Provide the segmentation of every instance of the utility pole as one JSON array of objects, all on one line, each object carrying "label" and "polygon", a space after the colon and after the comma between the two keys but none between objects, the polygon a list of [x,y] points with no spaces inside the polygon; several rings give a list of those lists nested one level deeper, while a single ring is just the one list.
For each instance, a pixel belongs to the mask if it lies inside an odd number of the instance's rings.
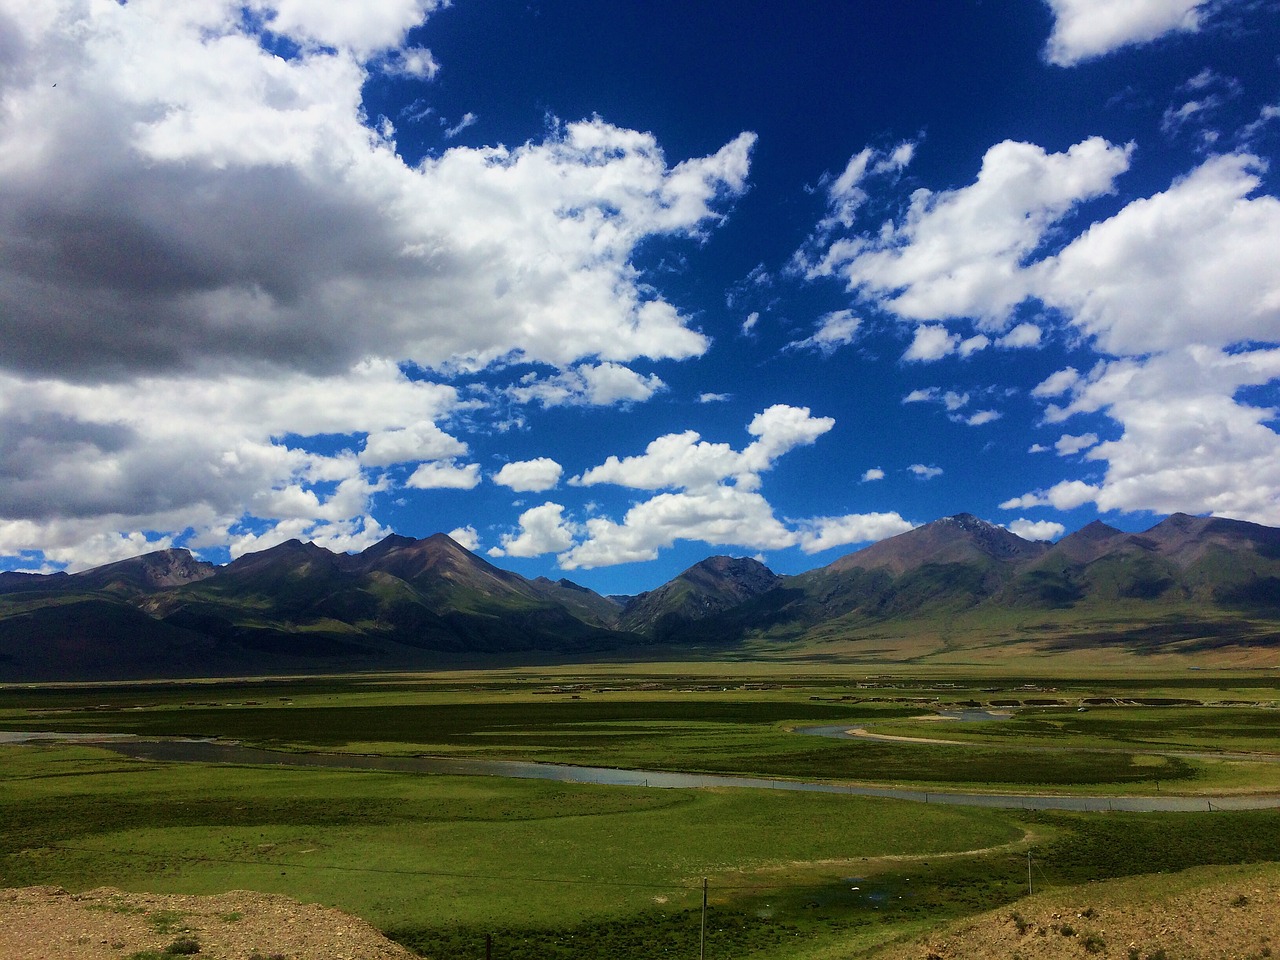
[{"label": "utility pole", "polygon": [[1028,895],[1032,895],[1032,860],[1030,847],[1028,848],[1027,855],[1028,890]]},{"label": "utility pole", "polygon": [[704,876],[702,895],[701,927],[700,934],[699,960],[705,960],[705,946],[706,924],[707,905],[708,895],[708,880]]}]

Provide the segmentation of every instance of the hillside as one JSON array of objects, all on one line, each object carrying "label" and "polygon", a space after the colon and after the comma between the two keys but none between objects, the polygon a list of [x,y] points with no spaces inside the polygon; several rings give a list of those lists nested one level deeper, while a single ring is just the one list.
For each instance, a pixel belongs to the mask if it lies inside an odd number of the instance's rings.
[{"label": "hillside", "polygon": [[618,624],[625,629],[664,640],[697,639],[694,635],[706,619],[733,609],[774,589],[783,580],[755,559],[718,556],[701,561],[661,587],[633,598],[622,611]]},{"label": "hillside", "polygon": [[732,656],[832,656],[865,662],[993,663],[1013,657],[1070,657],[1082,652],[1100,661],[1211,654],[1240,665],[1272,663],[1280,650],[1280,530],[1238,521],[1176,514],[1142,533],[1129,533],[1095,522],[1054,544],[1028,541],[968,514],[937,520],[798,576],[780,577],[756,560],[715,556],[694,565],[665,585],[624,601],[601,596],[569,580],[528,579],[490,564],[440,533],[422,540],[393,535],[358,554],[338,554],[295,539],[215,568],[182,550],[164,550],[74,574],[0,574],[0,680],[123,679],[139,677],[428,668],[468,658],[585,659],[659,643],[676,648],[712,646]]},{"label": "hillside", "polygon": [[1269,864],[1260,866],[1200,868],[1174,875],[1144,876],[1055,890],[1021,899],[1008,907],[947,925],[913,941],[875,952],[877,960],[992,960],[1019,956],[1030,960],[1071,960],[1089,956],[1215,960],[1226,957],[1271,957],[1280,920],[1280,867]]}]

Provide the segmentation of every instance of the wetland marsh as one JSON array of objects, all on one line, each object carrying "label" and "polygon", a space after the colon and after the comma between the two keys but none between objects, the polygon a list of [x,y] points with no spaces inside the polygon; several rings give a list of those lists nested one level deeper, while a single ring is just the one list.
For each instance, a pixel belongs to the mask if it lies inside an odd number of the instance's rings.
[{"label": "wetland marsh", "polygon": [[[54,883],[78,890],[109,883],[126,889],[199,894],[243,887],[349,909],[426,956],[473,957],[487,932],[499,957],[688,956],[696,954],[702,877],[710,888],[708,956],[845,957],[951,918],[1007,904],[1025,892],[1029,850],[1038,885],[1065,884],[1208,864],[1280,861],[1280,812],[1270,811],[1139,814],[990,809],[816,792],[780,792],[729,786],[681,790],[411,772],[128,759],[88,743],[0,745],[0,886]],[[934,789],[1018,790],[1105,796],[1275,792],[1276,765],[1250,759],[1175,757],[1177,751],[1257,753],[1276,743],[1275,680],[1260,676],[1193,678],[1187,685],[1014,680],[869,681],[827,677],[611,676],[525,675],[25,688],[0,690],[0,729],[222,738],[278,752],[333,754],[352,764],[362,755],[548,762]],[[797,728],[820,725],[912,732],[962,743],[874,743],[798,736]],[[1017,698],[1014,721],[964,723],[912,720],[938,710],[991,708]],[[1120,701],[1175,696],[1181,702],[1164,708]],[[1118,703],[1078,713],[1077,701],[1101,696]]]}]

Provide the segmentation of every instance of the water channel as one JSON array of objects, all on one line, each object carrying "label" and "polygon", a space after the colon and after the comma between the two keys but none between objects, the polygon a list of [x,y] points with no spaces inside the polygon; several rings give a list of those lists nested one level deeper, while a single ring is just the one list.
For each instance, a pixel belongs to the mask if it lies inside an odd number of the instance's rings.
[{"label": "water channel", "polygon": [[[1014,809],[1154,812],[1261,809],[1280,807],[1280,796],[1102,796],[989,793],[840,784],[829,781],[804,781],[745,776],[622,769],[533,762],[431,757],[393,757],[373,755],[277,752],[214,740],[170,739],[144,739],[123,735],[67,735],[0,731],[0,744],[64,739],[91,744],[131,758],[149,761],[316,767],[463,776],[487,776],[660,789],[687,789],[723,787],[845,794],[944,804]],[[833,736],[848,727],[816,727],[797,732]]]}]

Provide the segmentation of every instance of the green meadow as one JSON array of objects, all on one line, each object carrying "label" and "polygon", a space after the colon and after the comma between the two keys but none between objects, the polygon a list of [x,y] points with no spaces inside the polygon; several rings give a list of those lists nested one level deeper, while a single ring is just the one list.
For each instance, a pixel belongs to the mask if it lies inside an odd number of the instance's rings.
[{"label": "green meadow", "polygon": [[[138,761],[87,744],[0,745],[0,887],[50,883],[76,890],[108,885],[142,891],[202,893],[248,888],[334,905],[360,915],[425,956],[482,957],[484,936],[493,935],[496,957],[695,956],[704,877],[709,893],[707,956],[846,957],[947,919],[1007,904],[1026,892],[1029,865],[1037,887],[1219,864],[1280,862],[1280,811],[1150,814],[1033,812],[895,801],[836,794],[730,789],[673,790],[361,770]],[[1275,751],[1275,682],[1255,675],[1099,682],[978,677],[943,680],[636,674],[615,673],[336,679],[0,689],[0,729],[222,737],[279,750],[530,759],[634,768],[745,773],[785,778],[1116,795],[1171,792],[1268,789],[1275,763],[1181,754]],[[831,740],[797,734],[795,728],[821,725],[966,741],[951,744]],[[990,708],[1017,699],[1021,710],[1013,720],[973,723],[911,720],[937,709]],[[1080,711],[1077,703],[1100,698],[1114,702]]]}]

